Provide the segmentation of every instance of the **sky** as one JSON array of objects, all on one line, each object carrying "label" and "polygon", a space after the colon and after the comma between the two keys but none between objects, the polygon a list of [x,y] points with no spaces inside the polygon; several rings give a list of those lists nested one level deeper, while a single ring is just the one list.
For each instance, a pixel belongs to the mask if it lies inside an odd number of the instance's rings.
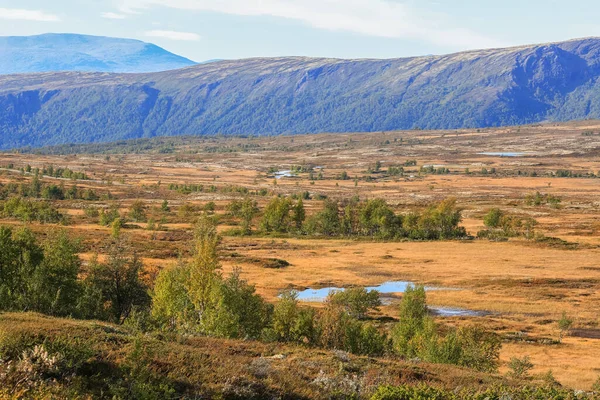
[{"label": "sky", "polygon": [[390,58],[449,53],[466,50],[551,42],[591,36],[600,36],[600,2],[595,0],[344,0],[41,0],[0,0],[0,36],[17,36],[47,33],[76,33],[137,39],[153,43],[196,61],[281,56],[309,56],[347,58]]}]

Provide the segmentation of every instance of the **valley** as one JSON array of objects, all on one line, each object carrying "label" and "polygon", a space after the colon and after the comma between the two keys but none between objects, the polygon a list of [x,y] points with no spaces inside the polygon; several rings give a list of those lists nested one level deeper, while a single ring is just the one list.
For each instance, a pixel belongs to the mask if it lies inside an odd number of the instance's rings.
[{"label": "valley", "polygon": [[[600,375],[600,145],[600,121],[588,120],[580,122],[483,129],[390,131],[358,134],[323,134],[268,137],[236,137],[218,136],[139,139],[98,145],[65,146],[0,153],[0,194],[1,225],[17,228],[25,223],[19,216],[6,214],[8,201],[37,178],[43,186],[56,185],[66,191],[74,185],[84,195],[71,199],[33,200],[50,203],[64,216],[62,225],[28,220],[25,224],[41,238],[57,230],[65,230],[71,238],[80,238],[84,272],[95,256],[106,258],[105,242],[111,235],[111,227],[99,224],[101,216],[115,208],[125,221],[119,232],[142,259],[145,280],[151,285],[160,271],[190,257],[193,224],[203,213],[216,216],[222,240],[217,251],[225,275],[241,267],[241,278],[246,279],[267,302],[276,304],[282,291],[339,287],[371,287],[394,281],[406,281],[436,289],[427,291],[428,306],[475,311],[477,315],[437,316],[435,320],[452,328],[479,324],[499,334],[502,341],[497,379],[509,372],[511,358],[531,357],[531,382],[539,382],[548,371],[566,388],[590,391]],[[302,199],[308,221],[329,200],[343,202],[355,197],[362,201],[382,198],[397,215],[423,212],[447,199],[455,199],[467,236],[432,241],[399,236],[388,238],[321,233],[261,232],[262,214],[274,197]],[[382,305],[368,317],[384,331],[396,320],[402,293],[384,293]],[[518,234],[502,235],[483,223],[492,208],[524,221]],[[240,234],[241,219],[232,213],[231,203],[251,198],[261,210],[250,218],[250,235]],[[84,174],[86,179],[74,179],[34,173],[52,166]],[[564,338],[558,322],[564,314],[573,321]],[[130,218],[134,207],[143,209],[143,218]],[[321,309],[321,302],[300,302]]]}]

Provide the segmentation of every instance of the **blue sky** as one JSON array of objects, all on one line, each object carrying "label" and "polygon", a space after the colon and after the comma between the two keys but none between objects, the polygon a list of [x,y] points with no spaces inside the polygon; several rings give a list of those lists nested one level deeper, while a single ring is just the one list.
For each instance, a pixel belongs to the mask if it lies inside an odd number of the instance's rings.
[{"label": "blue sky", "polygon": [[472,49],[558,41],[587,36],[600,36],[600,2],[591,0],[558,1],[554,0],[246,0],[0,0],[0,36],[40,34],[50,32],[63,32],[133,38],[155,43],[169,50],[195,60],[297,55],[348,58],[389,58],[431,54],[439,54]]}]

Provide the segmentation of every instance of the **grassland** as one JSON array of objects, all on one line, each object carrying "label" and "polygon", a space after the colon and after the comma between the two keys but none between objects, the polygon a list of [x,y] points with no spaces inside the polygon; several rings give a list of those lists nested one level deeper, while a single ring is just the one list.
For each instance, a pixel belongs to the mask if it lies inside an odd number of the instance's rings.
[{"label": "grassland", "polygon": [[[507,371],[507,363],[512,357],[530,355],[536,375],[551,370],[560,383],[574,389],[589,390],[600,374],[600,177],[600,121],[586,121],[578,123],[478,130],[387,132],[367,134],[330,134],[253,138],[188,138],[160,139],[90,148],[77,147],[77,154],[65,154],[68,148],[32,153],[0,153],[0,183],[30,183],[33,175],[18,171],[28,165],[35,169],[51,165],[86,173],[90,179],[77,181],[42,176],[42,182],[93,189],[101,200],[62,200],[53,202],[70,220],[63,228],[83,242],[82,258],[88,261],[95,252],[103,253],[102,242],[110,233],[110,228],[99,225],[97,219],[85,213],[86,208],[106,209],[114,204],[124,215],[135,201],[143,200],[149,216],[162,223],[163,230],[148,230],[145,223],[128,222],[124,233],[142,257],[150,281],[157,270],[177,262],[178,256],[187,256],[192,222],[207,203],[214,202],[216,214],[222,216],[220,229],[225,235],[220,251],[226,272],[241,266],[244,275],[268,301],[275,301],[280,290],[333,286],[374,285],[393,280],[404,280],[449,289],[429,292],[428,298],[431,305],[486,311],[486,316],[448,318],[444,321],[455,326],[478,321],[503,335],[501,374]],[[512,238],[507,241],[472,240],[423,242],[311,237],[285,235],[240,237],[226,234],[240,222],[226,215],[226,207],[232,200],[244,198],[240,188],[246,188],[262,209],[274,194],[291,195],[308,191],[312,198],[304,202],[309,215],[322,207],[318,195],[338,200],[358,195],[361,199],[384,198],[399,214],[421,209],[449,197],[456,198],[463,215],[462,224],[473,237],[484,227],[482,217],[493,207],[538,221],[537,231],[546,236],[564,240],[540,241]],[[571,335],[558,344],[559,329],[556,322],[564,311],[575,321]],[[557,205],[528,205],[525,196],[537,192],[556,196],[562,201]],[[290,170],[294,166],[313,167],[313,180],[308,171],[276,180],[273,171]],[[413,161],[417,166],[404,166],[404,174],[395,176],[371,171],[378,160],[382,171]],[[396,293],[376,317],[396,317],[395,305],[402,295]],[[189,193],[168,189],[172,185],[203,185],[204,191]],[[274,258],[285,260],[291,265],[277,269],[265,268],[263,261]],[[30,227],[42,236],[57,226],[31,223]],[[424,173],[421,167],[449,168],[449,174]],[[517,157],[483,155],[495,152],[524,153]],[[0,222],[6,225],[21,225],[16,219],[6,218]],[[166,198],[171,211],[163,214],[159,208]],[[557,171],[569,171],[577,177],[557,177]],[[4,317],[0,324],[5,327],[14,316]],[[27,323],[33,328],[38,325],[35,318]],[[251,351],[266,355],[265,348]],[[339,179],[345,171],[349,179]]]}]

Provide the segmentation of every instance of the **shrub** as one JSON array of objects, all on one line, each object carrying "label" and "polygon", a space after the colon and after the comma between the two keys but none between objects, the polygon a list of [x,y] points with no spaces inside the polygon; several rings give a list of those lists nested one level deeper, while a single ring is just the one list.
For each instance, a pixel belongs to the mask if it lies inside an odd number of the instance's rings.
[{"label": "shrub", "polygon": [[479,327],[463,327],[457,330],[450,330],[445,336],[441,335],[433,319],[427,315],[426,295],[423,287],[415,287],[409,286],[404,295],[400,307],[400,321],[394,327],[392,331],[392,340],[394,349],[397,353],[406,357],[416,357],[429,362],[459,365],[471,368],[476,370],[489,372],[497,370],[501,342],[498,336]]},{"label": "shrub", "polygon": [[347,313],[353,317],[359,319],[364,318],[369,310],[374,310],[381,305],[380,295],[378,291],[374,290],[370,291],[364,288],[360,288],[350,288],[343,291],[333,292],[329,295],[329,301],[344,308]]},{"label": "shrub", "polygon": [[525,356],[522,358],[512,357],[507,365],[510,370],[508,374],[516,378],[524,378],[528,376],[529,372],[534,366],[530,360],[529,356]]},{"label": "shrub", "polygon": [[117,207],[113,206],[108,210],[102,210],[100,211],[100,215],[99,224],[103,226],[111,226],[116,219],[120,218],[120,215]]},{"label": "shrub", "polygon": [[563,312],[561,318],[558,322],[558,326],[560,330],[559,341],[561,341],[565,333],[569,333],[568,332],[573,324],[573,320],[569,318],[568,317],[566,313],[567,312]]}]

